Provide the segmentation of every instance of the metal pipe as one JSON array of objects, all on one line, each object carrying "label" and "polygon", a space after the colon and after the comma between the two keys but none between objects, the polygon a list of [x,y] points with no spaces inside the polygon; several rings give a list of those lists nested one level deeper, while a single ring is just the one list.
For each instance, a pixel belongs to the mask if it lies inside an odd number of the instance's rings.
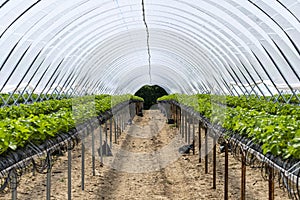
[{"label": "metal pipe", "polygon": [[20,63],[23,59],[27,52],[31,46],[30,44],[28,47],[24,52],[21,57],[18,61],[16,65],[15,65],[13,69],[4,83],[0,90],[1,93],[2,91],[9,81],[10,79],[13,75],[15,71],[18,67]]}]

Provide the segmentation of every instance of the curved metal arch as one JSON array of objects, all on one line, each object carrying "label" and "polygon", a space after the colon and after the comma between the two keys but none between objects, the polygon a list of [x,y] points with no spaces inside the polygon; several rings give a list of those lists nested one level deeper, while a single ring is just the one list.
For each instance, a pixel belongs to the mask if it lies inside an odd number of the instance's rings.
[{"label": "curved metal arch", "polygon": [[[265,73],[268,78],[272,79],[272,82],[278,80],[278,82],[283,81],[289,85],[289,82],[297,82],[298,84],[299,78],[296,73],[300,70],[297,67],[293,69],[292,65],[296,63],[300,60],[298,55],[291,57],[288,52],[295,52],[291,46],[290,42],[286,38],[282,39],[282,43],[279,43],[277,36],[282,36],[280,31],[274,32],[277,34],[269,35],[267,31],[270,29],[260,26],[252,20],[250,18],[246,13],[241,11],[244,6],[237,8],[233,5],[232,1],[228,0],[226,1],[236,9],[229,10],[231,9],[224,10],[220,8],[227,8],[227,5],[222,4],[218,2],[206,1],[202,1],[206,6],[200,8],[197,4],[193,5],[196,1],[184,2],[180,0],[173,1],[175,2],[179,2],[190,6],[190,11],[185,12],[190,12],[194,10],[197,10],[202,12],[197,19],[205,20],[207,21],[215,16],[219,13],[228,13],[227,19],[233,19],[239,9],[239,13],[243,13],[244,17],[236,18],[236,26],[242,27],[250,33],[249,37],[239,33],[242,33],[234,27],[232,23],[235,23],[235,22],[226,23],[222,26],[223,19],[217,18],[215,21],[219,22],[217,25],[213,26],[216,33],[219,33],[219,37],[229,38],[226,40],[230,41],[231,39],[235,40],[234,47],[242,53],[237,53],[229,49],[229,51],[232,56],[235,59],[239,56],[239,59],[235,61],[236,66],[231,63],[225,58],[227,53],[223,55],[220,54],[220,58],[224,58],[224,60],[216,65],[217,66],[224,68],[229,72],[233,73],[229,79],[232,79],[237,76],[239,80],[244,77],[248,82],[249,77],[247,77],[248,72],[247,67],[253,66],[253,70],[257,75],[261,72]],[[36,64],[38,67],[39,62],[43,61],[41,69],[49,68],[49,73],[50,78],[48,84],[53,84],[57,80],[62,80],[59,73],[63,73],[64,75],[68,73],[67,65],[65,64],[70,61],[65,59],[69,56],[76,56],[76,54],[68,54],[64,48],[61,53],[56,56],[48,55],[47,56],[43,55],[36,59]],[[65,35],[59,40],[57,40],[57,37],[47,37],[52,35],[47,33],[45,38],[42,33],[37,40],[38,44],[35,49],[27,49],[28,45],[32,42],[28,40],[22,41],[16,47],[15,45],[16,49],[12,49],[12,54],[17,57],[23,58],[25,50],[31,54],[35,54],[44,47],[46,47],[43,53],[48,52],[53,52],[48,47],[51,43],[44,45],[41,43],[50,40],[43,40],[52,38],[54,43],[51,44],[57,47],[64,44],[68,41],[66,37],[70,37],[70,34]],[[278,26],[282,23],[284,23],[279,20],[287,21],[292,17],[295,22],[295,15],[291,15],[284,6],[277,7],[282,4],[277,3],[276,6],[271,5],[267,5],[262,1],[256,1],[264,5],[260,7],[269,7],[265,14],[270,16],[272,12],[278,13],[284,8],[284,12],[290,16],[281,16],[278,20]],[[214,43],[206,43],[212,50],[216,52],[215,54],[218,55],[220,50],[225,51],[224,45],[227,43],[222,43],[216,42]],[[217,41],[210,37],[202,33],[201,34],[197,34],[193,31],[192,35],[196,37],[195,41],[202,43],[203,39],[208,38],[207,42],[208,41]],[[166,58],[170,59],[175,58],[171,56],[178,55],[183,57],[181,58],[186,58],[187,54],[183,51],[180,51],[173,55],[169,54]],[[62,30],[66,31],[69,30],[70,26],[66,27],[66,29],[62,29],[61,25],[58,25],[56,30],[62,33]],[[71,7],[77,4],[84,3],[89,1],[78,1],[73,5],[69,0],[70,5],[70,9],[74,12]],[[99,36],[99,41],[93,41],[96,42],[100,42],[100,39],[104,40],[110,37],[109,33],[100,38]],[[125,27],[130,24],[126,21],[128,18],[122,16],[120,21],[126,22]],[[245,67],[243,61],[240,57],[247,58],[245,61],[249,62],[250,65]],[[289,72],[295,73],[296,77],[293,79],[287,76]],[[264,37],[258,36],[256,33],[258,30],[262,30]],[[168,29],[166,24],[155,22],[166,29],[166,32]],[[194,60],[197,64],[196,59],[191,56],[187,59],[191,61],[192,64]],[[74,67],[71,71],[75,73],[77,68],[76,64],[70,66]],[[297,31],[300,25],[294,23],[290,25],[293,25]],[[85,48],[77,52],[82,52],[90,49],[89,45]],[[198,70],[195,65],[191,64],[189,67],[192,69]],[[123,7],[118,6],[117,8],[113,8],[113,10],[120,9],[121,15]],[[76,43],[72,39],[72,44],[70,44],[70,47],[74,48]],[[250,13],[255,13],[255,10],[247,7]],[[192,30],[195,28],[192,26],[187,26],[187,30]],[[289,32],[288,36],[291,38],[295,38],[295,36]],[[147,15],[148,22],[151,22],[151,15]],[[22,38],[15,35],[12,37],[16,40]],[[221,29],[224,25],[228,28],[226,31]],[[246,25],[251,24],[253,28],[249,29]],[[115,29],[120,29],[121,25],[117,25]],[[211,12],[216,9],[219,11],[214,13]],[[163,59],[158,59],[157,62],[162,62]],[[20,60],[17,62],[24,65],[27,63],[19,62]],[[87,66],[87,61],[82,67]],[[55,15],[53,19],[61,15]],[[111,27],[107,27],[107,30],[111,30]],[[266,38],[262,41],[258,41],[262,38]],[[172,50],[169,46],[166,50]],[[263,65],[272,64],[267,67]],[[161,13],[156,16],[163,16]],[[107,5],[111,5],[107,0]],[[164,5],[167,7],[172,7],[169,5]],[[176,18],[177,22],[179,23],[178,17]],[[297,48],[299,42],[295,44]],[[13,74],[15,69],[10,72]],[[179,9],[184,10],[186,7]],[[36,76],[42,75],[37,73]],[[224,81],[222,76],[221,82]],[[159,9],[163,9],[162,5]],[[191,48],[194,46],[190,45],[189,47]],[[122,65],[121,61],[118,65]],[[234,71],[238,68],[238,72]],[[288,69],[291,71],[283,71]],[[180,29],[178,25],[177,23],[177,28]],[[154,35],[157,32],[153,31]],[[200,50],[204,49],[201,46]],[[13,61],[8,63],[13,64]],[[46,24],[51,22],[49,20]],[[116,33],[122,33],[117,31],[116,31]],[[158,37],[157,41],[161,39]],[[178,43],[176,46],[180,47]],[[17,18],[16,21],[20,21]],[[292,42],[295,40],[289,40]],[[284,46],[280,45],[284,43]],[[277,58],[278,55],[281,58]],[[271,69],[270,66],[274,66]],[[101,19],[102,16],[98,18]],[[184,27],[182,25],[181,29]],[[26,34],[25,38],[28,36]],[[28,65],[30,62],[28,60]],[[256,32],[253,32],[254,29]],[[213,65],[210,65],[211,68]],[[272,76],[269,74],[272,73]],[[279,27],[281,28],[285,26]],[[241,40],[245,39],[245,41]],[[155,46],[152,48],[156,48]],[[151,32],[151,25],[150,30]],[[262,53],[263,55],[259,54]]]},{"label": "curved metal arch", "polygon": [[[265,51],[265,49],[262,44],[259,43],[255,36],[251,34],[246,27],[239,23],[236,23],[237,28],[233,26],[232,22],[236,21],[237,19],[241,20],[243,19],[239,18],[236,19],[226,15],[222,10],[219,12],[222,12],[222,16],[223,18],[218,17],[215,13],[211,13],[209,9],[205,10],[203,8],[203,4],[201,4],[201,8],[198,6],[194,6],[201,12],[203,12],[207,14],[207,15],[211,15],[212,19],[214,17],[220,22],[221,22],[230,29],[236,32],[236,34],[240,33],[239,37],[240,37],[245,40],[252,41],[247,45],[253,45],[253,47],[256,51],[260,51],[262,53],[260,54],[259,55],[260,59],[267,63],[264,65],[273,66],[273,70],[271,72],[274,76],[277,73],[277,74],[277,78],[281,78],[279,79],[283,80],[281,74],[278,73],[277,72],[277,68],[274,65],[274,63],[270,57]],[[268,67],[268,70],[271,70],[272,68]],[[185,3],[187,4],[192,5],[189,3]],[[228,20],[223,19],[224,17]],[[275,44],[271,44],[269,45],[273,45]],[[230,23],[227,22],[230,21]],[[278,79],[276,80],[279,81]]]},{"label": "curved metal arch", "polygon": [[[112,39],[108,41],[108,43],[112,43],[109,41],[114,40],[111,42],[115,42],[116,45],[121,47],[117,48],[114,48],[114,51],[123,52],[127,52],[127,51],[124,50],[128,50],[130,53],[129,49],[132,48],[131,46],[127,46],[128,43],[129,45],[131,41],[129,41],[125,43],[123,42],[124,43],[119,42],[121,41],[123,36],[120,36],[119,39],[115,38],[112,38]],[[169,38],[166,38],[165,41],[164,46],[169,48],[168,49],[172,48],[170,47],[172,46],[167,44],[168,41],[170,45],[173,42],[174,45],[175,43],[177,47],[177,44],[180,48],[184,49],[186,48],[175,41],[169,40]],[[111,58],[108,59],[108,61],[112,60],[115,55],[113,52],[110,52]],[[99,61],[99,65],[100,63],[105,63],[102,59]],[[152,46],[155,46],[152,48],[156,48],[156,45],[153,45],[153,38],[152,40]],[[106,50],[105,46],[102,50],[104,53]],[[99,55],[95,54],[94,53],[94,57],[96,57]],[[99,54],[101,54],[101,52],[96,52]],[[89,60],[94,60],[91,58],[89,58]],[[194,57],[194,61],[196,58],[197,57]],[[170,34],[169,37],[172,37]],[[184,55],[182,54],[177,54],[180,55]],[[120,48],[123,47],[124,45],[124,48]],[[192,50],[193,52],[193,49],[189,49]],[[119,53],[115,54],[118,55],[118,54]],[[94,64],[97,65],[97,64],[98,63]],[[191,67],[193,67],[192,64]],[[106,45],[101,45],[104,46]],[[194,56],[189,56],[192,57]],[[129,48],[127,49],[125,48]],[[188,50],[187,48],[186,50]],[[123,46],[120,46],[121,45]]]},{"label": "curved metal arch", "polygon": [[[119,50],[122,51],[123,51],[123,49]],[[129,50],[128,54],[130,52]],[[100,63],[99,62],[99,64],[100,64]],[[121,64],[120,65],[121,67]]]}]

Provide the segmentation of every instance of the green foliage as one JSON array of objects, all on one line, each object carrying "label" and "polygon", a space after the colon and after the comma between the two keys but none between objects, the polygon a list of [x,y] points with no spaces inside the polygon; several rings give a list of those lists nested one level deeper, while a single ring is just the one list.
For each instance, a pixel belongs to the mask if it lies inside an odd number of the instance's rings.
[{"label": "green foliage", "polygon": [[51,100],[40,102],[36,102],[32,104],[21,104],[17,106],[16,105],[7,107],[4,107],[0,108],[0,120],[2,119],[9,118],[16,119],[20,117],[27,117],[31,115],[48,114],[55,112],[61,109],[62,108],[70,108],[72,105],[72,99],[65,99],[63,100]]},{"label": "green foliage", "polygon": [[230,107],[239,107],[261,111],[271,114],[276,115],[291,115],[295,116],[299,121],[300,119],[300,107],[296,105],[279,103],[278,102],[274,103],[263,99],[258,99],[257,97],[251,96],[250,97],[244,96],[239,97],[233,96],[226,96],[226,105]]},{"label": "green foliage", "polygon": [[155,85],[153,86],[145,85],[136,92],[135,95],[143,98],[144,100],[144,109],[150,109],[150,107],[156,104],[156,99],[164,95],[167,95],[167,93],[164,89],[159,86]]},{"label": "green foliage", "polygon": [[54,137],[59,133],[68,132],[76,126],[74,125],[84,123],[88,120],[101,114],[110,109],[114,106],[125,101],[133,100],[134,101],[142,101],[142,98],[131,95],[121,95],[117,96],[103,95],[98,95],[94,96],[87,96],[61,100],[52,100],[30,104],[22,104],[18,106],[4,107],[0,109],[0,155],[8,150],[15,150],[19,147],[23,147],[30,142],[37,144],[41,143],[47,139]]},{"label": "green foliage", "polygon": [[[212,124],[217,124],[229,130],[252,139],[255,143],[260,144],[264,154],[270,153],[276,156],[281,156],[285,159],[292,157],[295,158],[300,159],[300,117],[299,106],[293,105],[276,103],[270,102],[253,97],[244,97],[220,96],[204,94],[192,95],[191,96],[174,94],[158,99],[159,101],[168,100],[175,100],[183,104],[191,107],[210,120]],[[194,100],[195,96],[198,98],[198,105],[196,105]],[[221,101],[225,99],[227,101]]]}]

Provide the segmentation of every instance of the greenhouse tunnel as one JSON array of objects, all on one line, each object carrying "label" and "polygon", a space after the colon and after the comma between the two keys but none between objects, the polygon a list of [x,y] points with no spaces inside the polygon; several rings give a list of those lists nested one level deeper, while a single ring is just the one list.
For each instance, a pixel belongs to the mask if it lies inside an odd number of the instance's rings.
[{"label": "greenhouse tunnel", "polygon": [[36,93],[62,92],[66,93],[71,92],[78,94],[87,93],[93,94],[100,93],[116,94],[135,93],[143,84],[160,85],[169,93],[219,93],[235,95],[243,94],[270,95],[281,93],[298,94],[300,87],[299,67],[300,31],[300,2],[291,0],[283,1],[241,1],[225,0],[221,1],[203,0],[183,1],[179,0],[153,1],[99,1],[91,0],[41,1],[31,0],[25,1],[3,0],[0,5],[0,77],[0,93],[29,91]]},{"label": "greenhouse tunnel", "polygon": [[[139,117],[140,121],[148,119],[168,126],[170,134],[175,129],[184,140],[189,153],[192,147],[194,156],[197,151],[201,163],[201,131],[207,135],[220,133],[226,154],[228,173],[228,149],[234,142],[240,149],[233,150],[242,164],[242,170],[246,168],[242,152],[247,149],[247,159],[253,155],[261,161],[259,167],[266,170],[265,177],[269,176],[269,187],[274,189],[274,170],[277,170],[278,179],[288,191],[288,195],[300,199],[300,69],[300,0],[85,0],[0,0],[0,200],[2,190],[23,174],[15,172],[38,166],[34,155],[45,162],[41,173],[47,174],[47,199],[50,199],[51,160],[55,150],[68,152],[68,169],[68,199],[71,199],[71,151],[82,145],[82,167],[84,171],[84,136],[97,131],[98,153],[103,168],[103,144],[106,150],[116,144],[120,134],[129,126],[134,126],[134,117]],[[167,93],[166,99],[153,101],[159,105],[153,109],[144,109],[145,102],[143,98],[133,95],[146,86],[158,87]],[[182,103],[176,95],[183,97],[197,97],[196,101],[188,99],[187,104]],[[16,199],[17,183],[12,189],[12,199]],[[90,145],[92,149],[94,170],[96,149]],[[216,145],[222,143],[214,140],[214,155],[216,156]],[[206,109],[201,113],[199,108],[200,103]],[[84,173],[82,173],[82,190],[84,190]],[[217,97],[220,102],[213,101],[211,97]],[[268,131],[275,135],[260,134]],[[229,96],[230,103],[225,102]],[[176,153],[180,152],[176,145]],[[156,113],[149,117],[150,112]],[[196,128],[199,134],[195,136]],[[150,142],[158,141],[152,138]]]}]

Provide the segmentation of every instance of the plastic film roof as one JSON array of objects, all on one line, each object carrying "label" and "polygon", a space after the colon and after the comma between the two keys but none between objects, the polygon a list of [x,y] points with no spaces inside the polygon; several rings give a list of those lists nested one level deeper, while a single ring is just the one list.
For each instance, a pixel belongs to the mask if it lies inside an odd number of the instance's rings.
[{"label": "plastic film roof", "polygon": [[221,92],[231,94],[247,94],[270,95],[282,92],[299,93],[300,85],[300,0],[182,0],[68,0],[0,0],[0,93],[22,91],[30,91],[35,93],[64,92],[76,91],[78,93],[108,93],[112,94],[133,93],[146,84],[158,84],[170,93]]}]

